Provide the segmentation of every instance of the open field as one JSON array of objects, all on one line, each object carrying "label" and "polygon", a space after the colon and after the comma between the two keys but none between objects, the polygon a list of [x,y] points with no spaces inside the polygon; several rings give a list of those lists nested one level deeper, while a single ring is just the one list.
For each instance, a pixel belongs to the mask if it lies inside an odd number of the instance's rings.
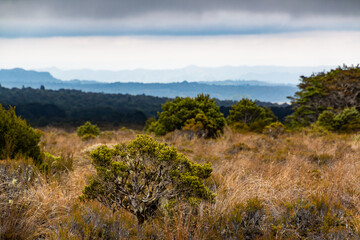
[{"label": "open field", "polygon": [[206,183],[210,189],[216,193],[216,202],[212,204],[203,202],[195,208],[183,203],[169,210],[165,205],[160,213],[140,227],[132,215],[122,210],[113,213],[97,202],[81,202],[78,198],[87,182],[89,176],[95,173],[88,153],[97,146],[104,144],[111,145],[132,140],[142,132],[126,129],[102,132],[99,137],[84,142],[75,134],[52,128],[47,128],[42,131],[41,150],[62,157],[62,163],[69,169],[58,173],[44,175],[23,159],[2,160],[0,168],[0,239],[194,239],[359,239],[360,227],[360,135],[350,134],[342,135],[306,130],[294,133],[286,133],[276,138],[262,134],[234,132],[227,127],[223,136],[215,140],[191,138],[183,132],[177,131],[157,139],[162,142],[167,142],[174,146],[191,160],[197,163],[211,162],[213,169],[212,176]]}]

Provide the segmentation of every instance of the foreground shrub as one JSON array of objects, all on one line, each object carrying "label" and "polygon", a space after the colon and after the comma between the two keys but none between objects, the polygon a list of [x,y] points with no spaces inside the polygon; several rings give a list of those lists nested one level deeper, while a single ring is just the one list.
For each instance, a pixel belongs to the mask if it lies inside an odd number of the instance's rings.
[{"label": "foreground shrub", "polygon": [[96,125],[92,125],[88,120],[85,124],[79,127],[78,127],[77,131],[77,135],[83,139],[84,140],[86,140],[94,138],[100,134],[100,130]]},{"label": "foreground shrub", "polygon": [[183,129],[194,133],[200,137],[211,138],[215,138],[222,134],[225,124],[225,119],[219,108],[216,104],[215,100],[210,98],[209,95],[200,94],[195,98],[183,98],[179,97],[165,103],[162,107],[162,111],[159,115],[159,119],[156,121],[150,119],[146,128],[149,132],[153,132],[157,135],[164,135],[177,129]]},{"label": "foreground shrub", "polygon": [[0,159],[4,159],[8,158],[13,159],[17,156],[27,157],[31,157],[36,165],[40,164],[42,160],[38,144],[40,141],[41,134],[29,126],[26,121],[21,119],[20,117],[16,116],[14,107],[9,109],[10,110],[6,110],[0,105]]},{"label": "foreground shrub", "polygon": [[136,216],[139,224],[152,217],[158,209],[162,202],[177,199],[183,199],[192,202],[202,199],[213,201],[214,197],[213,193],[205,186],[203,180],[211,176],[212,169],[210,164],[201,165],[192,163],[182,154],[177,153],[177,149],[158,142],[146,135],[138,135],[136,139],[128,144],[120,144],[111,149],[105,146],[101,146],[90,153],[93,163],[97,173],[90,181],[88,186],[86,186],[80,198],[83,200],[89,200],[93,199],[98,201],[114,211],[120,208],[122,208]]},{"label": "foreground shrub", "polygon": [[276,121],[276,117],[270,109],[256,105],[256,101],[253,101],[249,99],[243,99],[231,107],[230,113],[227,119],[228,124],[237,130],[243,130],[241,129],[248,130],[258,132],[262,132],[265,126],[275,121]]}]

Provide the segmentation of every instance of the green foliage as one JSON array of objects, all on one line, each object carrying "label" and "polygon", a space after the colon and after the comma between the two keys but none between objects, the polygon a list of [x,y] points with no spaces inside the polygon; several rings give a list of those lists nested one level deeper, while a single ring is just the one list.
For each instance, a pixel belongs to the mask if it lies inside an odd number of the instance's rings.
[{"label": "green foliage", "polygon": [[28,88],[13,88],[11,89],[0,87],[0,102],[5,107],[10,106],[16,106],[16,112],[29,123],[33,126],[44,126],[48,125],[55,126],[78,126],[89,120],[94,124],[95,123],[100,126],[104,125],[117,128],[121,125],[136,127],[143,126],[148,116],[154,116],[161,108],[161,104],[165,103],[167,99],[143,95],[133,96],[126,94],[111,94],[83,92],[78,90],[67,90],[63,89],[55,91],[46,89],[44,90]]},{"label": "green foliage", "polygon": [[334,125],[335,129],[337,129],[341,132],[345,132],[360,131],[360,114],[358,110],[354,107],[350,108],[348,108],[344,109],[341,113],[337,114],[334,118]]},{"label": "green foliage", "polygon": [[231,107],[230,114],[227,118],[227,123],[236,129],[243,129],[253,131],[261,132],[265,126],[275,121],[276,121],[276,117],[270,109],[256,105],[256,101],[253,101],[249,99],[243,99]]},{"label": "green foliage", "polygon": [[156,118],[155,117],[151,117],[147,119],[145,123],[144,132],[150,132],[150,127],[156,122]]},{"label": "green foliage", "polygon": [[[287,119],[291,127],[295,128],[300,127],[305,127],[316,122],[320,114],[324,111],[330,109],[335,112],[338,112],[350,107],[356,107],[360,106],[360,99],[359,95],[360,91],[360,66],[352,67],[342,66],[327,73],[323,72],[317,74],[313,74],[309,77],[301,76],[301,82],[298,86],[300,91],[296,92],[294,98],[289,98],[292,99],[293,109],[296,111]],[[324,122],[325,126],[329,124]]]},{"label": "green foliage", "polygon": [[263,132],[268,135],[272,137],[273,138],[278,138],[278,137],[286,132],[286,128],[282,123],[277,121],[278,122],[274,122],[265,127]]},{"label": "green foliage", "polygon": [[55,156],[47,152],[44,152],[43,155],[44,155],[43,162],[40,166],[39,169],[47,175],[53,175],[57,174],[58,175],[64,172],[68,172],[72,170],[73,168],[73,160],[72,156],[68,155],[69,156]]},{"label": "green foliage", "polygon": [[88,120],[85,124],[79,127],[78,127],[77,131],[77,135],[82,138],[84,139],[82,140],[87,140],[99,135],[100,134],[100,130],[96,125],[92,125]]},{"label": "green foliage", "polygon": [[29,126],[25,120],[23,120],[15,114],[15,110],[13,107],[6,111],[0,104],[0,159],[8,158],[12,159],[18,156],[27,157],[31,157],[36,165],[41,164],[42,160],[38,144],[40,140],[41,134]]},{"label": "green foliage", "polygon": [[148,136],[144,135],[138,135],[136,139],[127,144],[123,144],[117,145],[112,148],[102,146],[91,152],[92,163],[96,169],[97,174],[90,180],[89,185],[84,188],[82,196],[80,198],[84,200],[94,199],[100,202],[112,210],[123,208],[136,216],[140,225],[149,218],[153,216],[158,209],[162,201],[177,199],[203,199],[213,201],[215,196],[204,184],[203,180],[209,178],[212,171],[211,164],[200,165],[190,162],[183,154],[179,154],[175,148],[159,142]]},{"label": "green foliage", "polygon": [[349,132],[360,131],[360,114],[358,110],[354,107],[350,108],[346,108],[341,112],[337,114],[332,113],[334,112],[329,111],[325,111],[320,114],[316,124],[321,127],[322,127],[327,130],[331,131],[344,132]]},{"label": "green foliage", "polygon": [[334,120],[335,114],[331,111],[325,110],[320,114],[316,123],[318,126],[322,127],[327,130],[334,130]]},{"label": "green foliage", "polygon": [[215,100],[210,98],[209,95],[200,94],[195,98],[189,98],[191,97],[184,98],[178,97],[171,101],[166,102],[162,107],[162,111],[159,115],[158,121],[154,122],[149,126],[148,130],[155,133],[157,135],[163,135],[169,132],[171,132],[177,129],[182,129],[193,132],[201,137],[210,138],[215,138],[223,133],[223,129],[225,125],[225,119],[219,108],[216,104]]}]

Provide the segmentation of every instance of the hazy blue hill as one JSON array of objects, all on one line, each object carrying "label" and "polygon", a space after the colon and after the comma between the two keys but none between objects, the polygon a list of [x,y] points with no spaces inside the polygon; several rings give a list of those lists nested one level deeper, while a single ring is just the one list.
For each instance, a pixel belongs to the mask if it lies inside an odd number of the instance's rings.
[{"label": "hazy blue hill", "polygon": [[158,82],[162,83],[177,82],[181,82],[185,80],[191,82],[221,82],[224,80],[254,80],[275,84],[289,83],[295,85],[299,83],[299,75],[310,75],[315,72],[320,72],[334,68],[334,66],[300,67],[270,66],[234,66],[212,67],[201,67],[192,65],[183,68],[173,69],[144,69],[122,70],[115,71],[107,70],[73,69],[75,70],[62,70],[55,68],[40,69],[43,71],[48,71],[55,77],[63,80],[82,79],[99,81],[104,82],[135,82],[154,83]]},{"label": "hazy blue hill", "polygon": [[188,96],[193,97],[200,93],[206,93],[215,98],[222,100],[239,100],[242,98],[248,98],[255,99],[266,102],[287,102],[287,96],[293,96],[297,90],[297,86],[291,85],[271,84],[258,81],[235,81],[231,80],[221,81],[197,82],[189,82],[185,81],[170,83],[144,83],[132,82],[128,83],[120,82],[108,83],[92,81],[75,80],[67,81],[62,81],[53,77],[52,75],[46,72],[27,71],[22,69],[13,69],[9,70],[0,70],[0,85],[10,88],[15,87],[25,87],[40,88],[41,84],[47,89],[57,90],[62,89],[70,89],[81,90],[87,92],[99,92],[115,94],[119,93],[124,94],[140,95],[143,94],[152,96],[172,98],[179,96],[184,97]]},{"label": "hazy blue hill", "polygon": [[4,69],[0,70],[0,83],[4,85],[9,84],[26,84],[24,85],[38,83],[36,84],[51,83],[61,83],[61,81],[55,78],[48,72],[40,72],[28,70],[25,70],[20,68],[16,68],[14,69]]}]

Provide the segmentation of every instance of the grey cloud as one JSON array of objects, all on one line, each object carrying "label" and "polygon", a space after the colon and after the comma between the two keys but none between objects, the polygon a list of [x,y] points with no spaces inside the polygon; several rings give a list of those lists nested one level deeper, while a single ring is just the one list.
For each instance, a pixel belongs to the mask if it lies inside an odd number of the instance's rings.
[{"label": "grey cloud", "polygon": [[145,14],[151,12],[157,12],[166,11],[175,12],[202,13],[208,11],[225,10],[223,11],[232,10],[260,13],[284,13],[292,15],[290,16],[317,15],[356,16],[360,14],[360,0],[256,0],[0,0],[0,14],[3,18],[42,17],[71,18],[98,18],[102,19],[121,18]]},{"label": "grey cloud", "polygon": [[211,35],[272,33],[314,30],[343,30],[360,31],[360,0],[225,0],[92,0],[0,0],[0,37],[37,37],[60,36],[120,35]]}]

